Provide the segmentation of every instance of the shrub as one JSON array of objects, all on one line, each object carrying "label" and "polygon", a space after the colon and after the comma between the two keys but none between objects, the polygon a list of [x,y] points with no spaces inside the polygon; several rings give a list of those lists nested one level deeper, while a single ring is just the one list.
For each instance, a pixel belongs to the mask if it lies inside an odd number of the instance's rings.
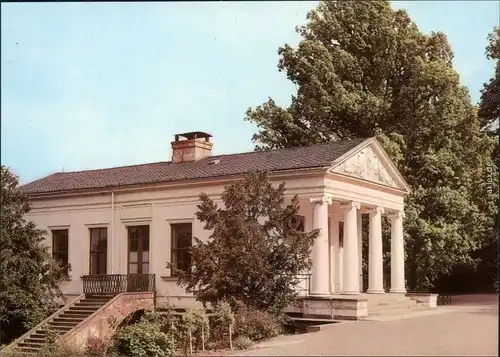
[{"label": "shrub", "polygon": [[234,332],[236,337],[243,336],[248,337],[253,341],[257,341],[268,338],[275,337],[283,333],[284,333],[284,319],[276,316],[269,313],[245,306],[241,306],[235,316]]},{"label": "shrub", "polygon": [[[223,337],[227,334],[229,335],[229,328],[233,326],[235,318],[234,314],[231,307],[229,303],[225,302],[220,302],[216,305],[211,318],[211,334],[213,339],[217,341],[222,343]],[[229,345],[233,342],[228,341]]]},{"label": "shrub", "polygon": [[54,343],[45,344],[36,355],[36,357],[65,357],[69,356],[76,357],[84,357],[85,355],[83,351],[80,348],[65,341],[58,340]]},{"label": "shrub", "polygon": [[4,347],[0,350],[0,355],[3,357],[25,357],[25,354],[21,353],[21,352],[16,350],[15,347],[16,347],[15,344],[11,344]]},{"label": "shrub", "polygon": [[85,349],[85,356],[88,357],[101,357],[105,355],[106,353],[107,348],[107,344],[102,338],[96,337],[91,337],[87,339],[87,345]]},{"label": "shrub", "polygon": [[243,350],[249,348],[253,343],[253,341],[249,338],[246,336],[241,336],[243,335],[239,336],[234,340],[234,344],[235,348],[239,350]]},{"label": "shrub", "polygon": [[193,309],[188,309],[184,316],[183,321],[183,327],[189,339],[191,337],[191,342],[196,349],[202,347],[202,342],[204,338],[205,342],[208,338],[210,329],[209,328],[209,321],[207,316],[203,310]]},{"label": "shrub", "polygon": [[[43,346],[37,353],[32,355],[34,357],[65,357],[69,356],[74,357],[85,357],[84,352],[76,346],[70,344],[64,341],[59,340],[54,343],[48,343]],[[26,357],[27,355],[15,349],[16,345],[9,345],[4,348],[1,352],[1,357]]]},{"label": "shrub", "polygon": [[113,350],[120,355],[139,357],[165,357],[172,356],[173,352],[174,342],[170,336],[161,331],[161,326],[157,323],[142,321],[139,323],[121,328],[117,331],[113,339]]}]

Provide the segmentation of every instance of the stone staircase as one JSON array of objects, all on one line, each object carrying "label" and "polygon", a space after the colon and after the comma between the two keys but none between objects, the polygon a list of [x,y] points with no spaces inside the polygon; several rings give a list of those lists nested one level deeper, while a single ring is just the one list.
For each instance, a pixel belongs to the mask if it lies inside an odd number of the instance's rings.
[{"label": "stone staircase", "polygon": [[368,318],[386,315],[406,314],[421,311],[425,311],[430,309],[428,304],[422,303],[403,294],[363,294],[368,300]]},{"label": "stone staircase", "polygon": [[54,333],[62,337],[78,325],[78,324],[86,319],[111,300],[115,295],[89,295],[83,296],[72,303],[62,308],[17,340],[15,349],[19,352],[26,354],[33,354],[39,351],[44,344],[48,342],[48,333]]}]

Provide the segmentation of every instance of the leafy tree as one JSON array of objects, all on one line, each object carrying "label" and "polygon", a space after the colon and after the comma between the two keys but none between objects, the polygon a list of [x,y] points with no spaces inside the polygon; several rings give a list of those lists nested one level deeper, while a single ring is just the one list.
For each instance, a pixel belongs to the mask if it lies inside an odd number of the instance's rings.
[{"label": "leafy tree", "polygon": [[222,195],[223,207],[219,207],[208,195],[201,193],[196,217],[204,224],[204,228],[212,231],[209,240],[205,242],[196,238],[191,251],[193,266],[190,271],[180,272],[179,284],[185,286],[188,292],[192,292],[199,301],[215,305],[222,301],[228,301],[234,309],[241,303],[259,309],[267,309],[274,312],[280,312],[295,296],[294,287],[298,282],[294,275],[302,272],[311,266],[310,253],[314,238],[319,234],[317,230],[306,233],[296,231],[291,223],[299,209],[298,197],[294,197],[290,204],[285,204],[285,187],[284,182],[274,189],[266,172],[248,174],[244,180],[227,186]]},{"label": "leafy tree", "polygon": [[64,270],[51,257],[46,246],[43,245],[43,231],[37,229],[34,223],[26,221],[23,216],[30,211],[30,205],[24,195],[17,189],[18,179],[10,172],[8,168],[1,165],[1,199],[0,210],[1,228],[0,249],[0,321],[2,342],[7,342],[18,337],[27,330],[43,320],[55,306],[55,298],[61,295],[58,285],[64,275]]},{"label": "leafy tree", "polygon": [[496,128],[498,128],[498,122],[500,115],[500,27],[495,27],[492,33],[488,37],[489,43],[486,49],[486,55],[488,59],[496,60],[495,71],[494,76],[490,79],[488,83],[485,83],[481,95],[479,107],[479,118],[483,127],[487,128],[488,132],[495,133],[498,137],[498,130],[495,129],[493,124],[496,122]]},{"label": "leafy tree", "polygon": [[496,194],[487,188],[485,171],[491,166],[492,139],[481,132],[476,108],[472,104],[467,90],[460,85],[458,75],[452,65],[453,53],[444,33],[434,32],[428,35],[421,33],[404,10],[393,10],[388,1],[323,1],[307,15],[307,25],[295,29],[303,37],[297,48],[285,45],[279,49],[280,59],[278,66],[297,87],[297,94],[292,96],[290,105],[282,109],[271,98],[262,105],[247,111],[246,120],[255,123],[259,130],[252,139],[257,143],[256,149],[302,146],[341,139],[377,136],[413,189],[406,202],[405,230],[407,262],[407,284],[410,289],[431,287],[438,276],[449,273],[452,266],[459,263],[474,264],[470,253],[493,227],[492,213],[496,208],[492,196]]},{"label": "leafy tree", "polygon": [[[496,142],[493,154],[493,159],[496,163],[487,172],[490,178],[489,188],[496,192],[498,181],[498,168],[500,164],[499,137],[500,97],[500,27],[495,27],[488,37],[489,43],[486,49],[486,57],[496,61],[494,74],[487,84],[485,83],[482,91],[479,106],[479,118],[483,128]],[[494,229],[490,235],[485,237],[486,238],[483,243],[476,253],[481,262],[478,268],[479,273],[487,279],[486,283],[498,289],[498,251],[499,219],[497,210],[492,210],[494,223]],[[496,205],[498,208],[498,195]]]}]

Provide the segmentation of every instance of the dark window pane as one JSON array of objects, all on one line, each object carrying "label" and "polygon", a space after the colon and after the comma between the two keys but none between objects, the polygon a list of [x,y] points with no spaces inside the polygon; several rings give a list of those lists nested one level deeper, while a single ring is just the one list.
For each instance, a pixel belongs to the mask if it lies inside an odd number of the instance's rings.
[{"label": "dark window pane", "polygon": [[[63,230],[52,230],[52,237],[53,239],[52,244],[52,248],[53,258],[61,263],[62,266],[67,267],[68,265],[68,230],[67,229]],[[66,272],[67,274],[67,269]]]},{"label": "dark window pane", "polygon": [[190,261],[181,261],[177,263],[177,269],[181,271],[187,271],[190,267]]},{"label": "dark window pane", "polygon": [[130,240],[130,251],[138,251],[138,240],[136,236],[134,237],[133,235]]},{"label": "dark window pane", "polygon": [[107,274],[107,228],[90,228],[90,238],[91,242],[90,253],[91,258],[90,261],[90,274]]},{"label": "dark window pane", "polygon": [[142,271],[144,263],[149,263],[149,226],[139,226],[129,227],[129,252],[128,256],[129,266],[129,272],[132,274],[147,274]]},{"label": "dark window pane", "polygon": [[176,262],[180,262],[189,261],[190,259],[190,255],[189,251],[185,250],[177,250],[175,255],[174,256]]},{"label": "dark window pane", "polygon": [[[178,270],[185,271],[190,269],[191,263],[190,249],[192,245],[192,223],[182,223],[180,224],[171,224],[171,236],[172,240],[171,242],[172,252],[171,260],[174,266]],[[175,275],[175,270],[171,273]]]},{"label": "dark window pane", "polygon": [[100,239],[98,245],[97,250],[102,251],[106,251],[107,249],[107,240],[105,237],[104,239]]},{"label": "dark window pane", "polygon": [[171,224],[172,230],[172,248],[189,248],[192,244],[192,223],[185,223],[181,224]]},{"label": "dark window pane", "polygon": [[143,251],[149,251],[149,239],[148,237],[144,238],[143,236],[142,241],[142,247],[141,247]]},{"label": "dark window pane", "polygon": [[98,258],[96,254],[91,254],[90,267],[90,274],[98,274],[98,268],[97,270],[98,264]]}]

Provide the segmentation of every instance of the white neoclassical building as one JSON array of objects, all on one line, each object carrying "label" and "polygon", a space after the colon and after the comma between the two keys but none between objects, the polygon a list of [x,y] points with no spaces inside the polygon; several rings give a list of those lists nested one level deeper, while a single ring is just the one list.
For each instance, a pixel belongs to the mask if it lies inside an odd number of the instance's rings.
[{"label": "white neoclassical building", "polygon": [[[193,299],[177,283],[177,278],[166,266],[168,261],[182,268],[189,267],[190,259],[187,253],[193,236],[207,240],[209,235],[195,217],[199,193],[204,192],[217,201],[227,184],[242,178],[245,173],[257,170],[268,170],[274,183],[285,182],[287,200],[298,194],[300,201],[300,217],[296,220],[304,230],[320,229],[320,233],[312,249],[312,267],[304,298],[308,301],[355,301],[358,310],[362,308],[363,296],[384,294],[383,257],[381,218],[387,214],[391,220],[391,270],[389,295],[405,294],[403,221],[404,217],[404,199],[410,188],[375,138],[335,142],[308,147],[212,156],[211,135],[201,132],[177,134],[172,144],[172,160],[163,162],[96,170],[56,173],[25,185],[20,188],[30,196],[34,207],[27,217],[47,232],[46,241],[56,258],[72,266],[62,287],[67,296],[78,296],[89,286],[84,285],[95,277],[153,275],[158,297],[168,296],[180,304]],[[361,216],[369,215],[368,260],[368,286],[363,286]]]}]

